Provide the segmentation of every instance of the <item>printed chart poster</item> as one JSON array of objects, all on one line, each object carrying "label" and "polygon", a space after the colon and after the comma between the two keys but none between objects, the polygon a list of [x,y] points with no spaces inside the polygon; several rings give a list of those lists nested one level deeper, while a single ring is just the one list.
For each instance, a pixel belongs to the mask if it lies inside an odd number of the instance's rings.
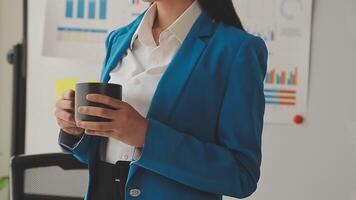
[{"label": "printed chart poster", "polygon": [[268,70],[265,81],[266,112],[265,117],[265,122],[270,123],[293,123],[298,115],[305,117],[307,108],[308,83],[310,48],[311,22],[312,14],[312,0],[234,0],[234,3],[247,31],[265,40],[269,50],[269,55]]},{"label": "printed chart poster", "polygon": [[149,6],[147,3],[141,2],[141,0],[47,0],[45,29],[45,33],[43,49],[43,55],[47,56],[71,58],[95,60],[102,60],[105,55],[105,41],[107,36],[111,31],[128,24]]},{"label": "printed chart poster", "polygon": [[[265,81],[266,111],[265,123],[292,123],[297,114],[305,117],[307,108],[308,82],[311,26],[312,6],[312,0],[234,0],[235,5],[247,31],[264,39],[269,49],[268,71]],[[107,36],[111,31],[129,23],[150,5],[139,0],[47,0],[45,31],[43,50],[43,55],[48,56],[95,60],[102,61],[105,55],[104,43]]]}]

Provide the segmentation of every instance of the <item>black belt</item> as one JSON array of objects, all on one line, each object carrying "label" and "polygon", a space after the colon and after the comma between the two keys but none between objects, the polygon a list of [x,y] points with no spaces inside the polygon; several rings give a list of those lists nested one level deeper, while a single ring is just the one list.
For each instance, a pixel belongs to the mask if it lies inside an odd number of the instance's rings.
[{"label": "black belt", "polygon": [[103,161],[99,161],[96,165],[96,177],[94,177],[94,183],[91,194],[91,200],[125,200],[125,186],[128,174],[130,162],[124,161],[119,161],[115,164],[108,163]]}]

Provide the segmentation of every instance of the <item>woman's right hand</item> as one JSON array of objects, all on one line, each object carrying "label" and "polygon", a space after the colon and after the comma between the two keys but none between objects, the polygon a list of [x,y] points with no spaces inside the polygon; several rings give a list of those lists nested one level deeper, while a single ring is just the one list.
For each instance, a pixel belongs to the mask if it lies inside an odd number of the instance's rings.
[{"label": "woman's right hand", "polygon": [[71,90],[69,90],[64,93],[62,98],[58,101],[57,101],[55,109],[55,116],[58,124],[62,130],[69,134],[80,137],[84,132],[84,129],[80,128],[77,127],[76,124],[74,116],[74,101],[75,91]]}]

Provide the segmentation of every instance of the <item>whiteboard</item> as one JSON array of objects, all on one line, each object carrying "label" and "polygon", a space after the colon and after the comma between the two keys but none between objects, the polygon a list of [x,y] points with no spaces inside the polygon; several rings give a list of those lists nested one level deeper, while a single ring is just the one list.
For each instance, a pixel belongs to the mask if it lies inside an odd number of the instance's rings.
[{"label": "whiteboard", "polygon": [[298,117],[302,119],[307,118],[306,112],[307,108],[310,52],[310,41],[313,0],[234,0],[236,9],[243,23],[244,27],[248,32],[264,39],[267,46],[269,54],[267,71],[264,83],[265,102],[266,106],[264,121],[267,123],[279,123],[289,124],[298,123],[297,119]]},{"label": "whiteboard", "polygon": [[[356,0],[337,1],[333,0],[315,0],[312,34],[310,80],[307,119],[306,123],[300,126],[278,125],[266,125],[263,134],[263,155],[262,174],[257,192],[248,199],[257,200],[352,200],[356,199],[356,94],[355,90],[356,82],[355,76],[356,72],[356,27],[354,23],[356,19]],[[26,153],[30,154],[60,151],[57,142],[58,130],[53,114],[55,96],[53,92],[54,84],[53,80],[63,77],[79,77],[84,80],[97,79],[101,68],[101,62],[96,62],[50,58],[41,56],[43,36],[42,32],[43,28],[45,11],[45,0],[29,0],[29,15],[28,90],[26,133]],[[86,71],[84,78],[81,72],[84,67]]]},{"label": "whiteboard", "polygon": [[[233,1],[247,31],[265,40],[269,52],[268,65],[264,89],[266,102],[265,123],[283,123],[294,124],[298,117],[302,119],[306,117],[307,104],[310,45],[312,10],[312,0],[272,0],[268,1],[262,0],[235,0]],[[102,45],[105,41],[107,34],[118,27],[128,24],[150,5],[139,0],[135,1],[127,1],[105,0],[96,1],[82,0],[53,0],[47,1],[44,32],[43,55],[50,56],[86,60],[100,60],[106,54]],[[59,80],[57,98],[67,87],[72,88],[76,80],[72,79]]]},{"label": "whiteboard", "polygon": [[[54,108],[56,101],[55,89],[57,80],[65,78],[76,78],[79,82],[99,79],[102,66],[102,62],[93,60],[89,61],[63,59],[50,57],[46,57],[42,56],[43,37],[43,33],[45,17],[45,10],[46,0],[29,0],[28,21],[28,51],[27,92],[26,131],[26,153],[30,154],[48,152],[56,152],[60,151],[57,140],[59,130],[54,115]],[[101,48],[104,50],[104,43]]]}]

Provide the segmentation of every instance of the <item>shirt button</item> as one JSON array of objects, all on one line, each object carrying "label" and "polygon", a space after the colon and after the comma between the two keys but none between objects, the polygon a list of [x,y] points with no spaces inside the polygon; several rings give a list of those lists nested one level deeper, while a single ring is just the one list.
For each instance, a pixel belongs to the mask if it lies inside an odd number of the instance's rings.
[{"label": "shirt button", "polygon": [[123,155],[122,158],[124,160],[128,160],[128,155]]},{"label": "shirt button", "polygon": [[139,189],[131,189],[129,192],[130,196],[132,197],[136,197],[140,196],[141,192]]}]

